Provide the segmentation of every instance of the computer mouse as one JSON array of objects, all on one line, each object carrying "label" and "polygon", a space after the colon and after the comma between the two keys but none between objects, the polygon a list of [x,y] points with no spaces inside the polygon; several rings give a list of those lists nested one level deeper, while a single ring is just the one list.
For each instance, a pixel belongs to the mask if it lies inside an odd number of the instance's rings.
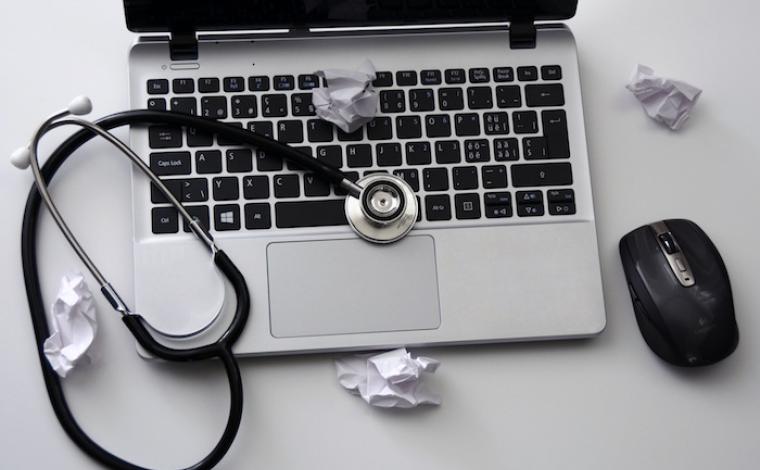
[{"label": "computer mouse", "polygon": [[702,229],[692,221],[681,219],[672,219],[645,225],[625,235],[620,241],[619,249],[639,328],[648,346],[662,359],[677,366],[693,367],[713,364],[729,356],[737,348],[739,336],[728,273],[718,250]]}]

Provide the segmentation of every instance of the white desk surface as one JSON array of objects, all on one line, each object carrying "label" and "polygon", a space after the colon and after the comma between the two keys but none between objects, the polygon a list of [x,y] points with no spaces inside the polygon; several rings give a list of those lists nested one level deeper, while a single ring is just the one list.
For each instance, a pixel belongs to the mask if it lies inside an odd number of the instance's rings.
[{"label": "white desk surface", "polygon": [[[384,469],[389,468],[478,469],[755,469],[760,456],[760,334],[757,232],[760,228],[760,168],[758,58],[760,4],[751,0],[712,1],[704,0],[581,0],[577,17],[570,21],[579,49],[608,319],[608,329],[595,340],[432,349],[425,351],[444,363],[432,381],[443,396],[443,406],[409,411],[380,411],[347,394],[336,382],[331,355],[243,360],[246,402],[240,435],[220,468],[241,469]],[[217,365],[182,367],[147,363],[135,356],[132,338],[100,299],[101,329],[97,340],[98,362],[66,379],[67,398],[84,429],[105,447],[134,462],[165,469],[189,465],[208,450],[224,425],[228,400],[225,380]],[[54,1],[28,0],[4,6],[0,19],[0,156],[4,158],[25,141],[41,118],[83,91],[93,98],[98,116],[127,107],[127,51],[135,37],[125,29],[121,2],[96,0]],[[719,365],[700,371],[676,370],[660,361],[646,348],[636,325],[617,250],[619,237],[641,224],[670,216],[697,220],[720,248],[731,275],[741,338],[737,352]],[[98,467],[70,442],[55,419],[43,386],[23,287],[19,251],[20,220],[31,177],[2,162],[0,166],[1,206],[0,247],[3,318],[0,346],[0,467],[74,469]],[[64,170],[53,191],[76,232],[129,302],[132,297],[128,164],[95,143]],[[636,62],[647,63],[660,72],[691,81],[706,90],[690,123],[677,134],[650,122],[624,86]],[[44,292],[53,296],[62,272],[79,265],[47,217],[40,241]]]}]

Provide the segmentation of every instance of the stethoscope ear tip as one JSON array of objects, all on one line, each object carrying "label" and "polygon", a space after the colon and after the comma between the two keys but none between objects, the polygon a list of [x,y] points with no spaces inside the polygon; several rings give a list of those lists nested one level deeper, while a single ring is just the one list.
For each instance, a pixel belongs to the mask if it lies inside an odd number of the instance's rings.
[{"label": "stethoscope ear tip", "polygon": [[16,167],[23,170],[29,167],[31,159],[31,150],[27,147],[21,147],[12,153],[10,159],[11,163]]},{"label": "stethoscope ear tip", "polygon": [[77,116],[89,114],[92,111],[93,107],[91,100],[86,96],[78,96],[71,101],[67,109],[70,114]]}]

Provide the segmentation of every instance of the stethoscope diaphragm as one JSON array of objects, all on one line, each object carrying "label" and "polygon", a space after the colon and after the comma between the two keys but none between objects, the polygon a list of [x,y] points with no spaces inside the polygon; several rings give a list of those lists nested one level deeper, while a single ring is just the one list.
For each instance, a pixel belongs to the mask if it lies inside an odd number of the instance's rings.
[{"label": "stethoscope diaphragm", "polygon": [[371,174],[355,182],[362,190],[358,198],[354,197],[346,197],[345,212],[347,220],[356,233],[365,240],[375,243],[385,244],[392,243],[401,239],[412,229],[417,220],[419,210],[417,198],[408,183],[398,177],[387,174]]}]

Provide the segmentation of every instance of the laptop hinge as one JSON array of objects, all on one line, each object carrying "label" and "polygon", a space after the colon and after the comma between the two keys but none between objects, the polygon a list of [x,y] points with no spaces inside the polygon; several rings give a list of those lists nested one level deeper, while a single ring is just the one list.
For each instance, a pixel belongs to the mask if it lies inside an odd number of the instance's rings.
[{"label": "laptop hinge", "polygon": [[514,18],[510,23],[509,31],[510,45],[510,49],[532,49],[536,47],[536,28],[534,22],[534,18],[529,16]]},{"label": "laptop hinge", "polygon": [[169,42],[170,53],[170,57],[172,61],[189,60],[198,60],[198,40],[195,32],[191,30],[180,30],[178,31],[172,31]]}]

